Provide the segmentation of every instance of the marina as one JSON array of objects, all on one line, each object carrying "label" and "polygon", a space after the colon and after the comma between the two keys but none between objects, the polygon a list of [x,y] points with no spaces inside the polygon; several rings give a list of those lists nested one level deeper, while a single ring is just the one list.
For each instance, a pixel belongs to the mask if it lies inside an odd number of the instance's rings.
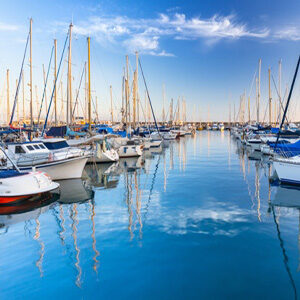
[{"label": "marina", "polygon": [[299,104],[300,30],[298,16],[300,2],[293,0],[283,6],[280,1],[204,1],[142,1],[133,3],[93,0],[36,1],[30,2],[12,0],[2,5],[0,16],[0,129],[0,299],[300,299],[300,108]]},{"label": "marina", "polygon": [[[228,131],[202,131],[178,140],[169,142],[158,149],[150,150],[141,157],[120,160],[117,164],[90,164],[85,167],[83,179],[60,180],[61,195],[54,194],[53,198],[37,199],[20,206],[0,207],[1,237],[0,250],[5,259],[1,259],[1,298],[7,298],[17,291],[21,291],[23,297],[52,297],[64,295],[68,297],[92,297],[95,292],[101,297],[138,297],[143,294],[147,298],[157,297],[163,292],[166,298],[192,298],[200,294],[205,298],[241,297],[245,292],[252,298],[258,297],[267,290],[268,297],[283,298],[296,298],[300,282],[298,271],[299,265],[299,190],[269,183],[269,177],[274,166],[264,159],[252,159],[248,149],[232,137]],[[214,190],[210,188],[212,182],[216,182]]]}]

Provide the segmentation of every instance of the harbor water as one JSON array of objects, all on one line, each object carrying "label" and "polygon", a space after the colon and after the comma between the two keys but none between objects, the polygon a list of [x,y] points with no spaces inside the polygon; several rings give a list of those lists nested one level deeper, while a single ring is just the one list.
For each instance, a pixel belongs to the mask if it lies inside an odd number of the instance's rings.
[{"label": "harbor water", "polygon": [[195,299],[254,299],[258,298],[287,299],[298,298],[300,285],[300,190],[270,184],[268,177],[273,174],[272,164],[258,153],[251,153],[233,140],[228,132],[203,131],[173,142],[165,143],[163,147],[146,151],[142,157],[122,160],[117,164],[90,164],[86,166],[83,179],[61,181],[61,194],[47,195],[18,206],[0,207],[0,299],[39,299],[43,298],[70,299]]}]

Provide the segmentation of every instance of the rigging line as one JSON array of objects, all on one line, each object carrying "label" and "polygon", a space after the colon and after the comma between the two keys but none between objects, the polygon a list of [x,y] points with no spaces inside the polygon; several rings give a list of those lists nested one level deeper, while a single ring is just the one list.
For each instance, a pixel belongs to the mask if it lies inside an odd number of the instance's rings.
[{"label": "rigging line", "polygon": [[[108,82],[104,74],[103,68],[101,63],[98,60],[96,56],[94,56],[94,60],[92,61],[95,61],[99,68],[101,73],[102,73],[103,79],[105,81],[105,85],[109,87],[110,83],[109,85]],[[91,48],[95,50],[94,52],[97,53],[98,53],[98,52],[95,47],[95,45],[91,45]],[[115,93],[113,89],[113,93],[115,96],[115,98],[118,98]]]},{"label": "rigging line", "polygon": [[80,91],[82,81],[85,69],[84,65],[83,67],[83,70],[82,71],[80,80],[79,85],[77,92],[75,103],[73,108],[72,117],[71,115],[72,119],[73,119],[75,112],[76,107],[78,103],[78,98]]},{"label": "rigging line", "polygon": [[157,123],[156,119],[152,105],[148,89],[145,79],[141,63],[140,58],[138,58],[140,69],[141,67],[141,71],[142,75],[146,90],[147,94],[151,109],[154,121],[155,121],[155,124],[157,131],[159,134],[160,136],[160,134]]},{"label": "rigging line", "polygon": [[96,118],[96,122],[97,120],[99,124],[100,122],[100,121],[96,107],[93,97],[91,95],[92,105],[93,103],[94,112],[96,113],[96,117],[95,120]]},{"label": "rigging line", "polygon": [[257,70],[255,70],[254,74],[250,88],[250,90],[248,96],[250,96],[252,91],[252,89],[254,85],[255,78],[256,76]]},{"label": "rigging line", "polygon": [[[279,98],[278,101],[279,99],[280,106],[283,112],[284,110],[284,109],[283,105],[284,99],[286,95],[285,93],[284,98],[280,98],[282,97],[280,96],[275,82],[273,75],[272,76],[272,80],[274,84],[276,92]],[[286,115],[286,120],[288,124],[289,122],[287,116]],[[277,121],[279,121],[278,119],[277,117]],[[283,101],[281,101],[282,99]],[[279,118],[279,115],[278,116]]]},{"label": "rigging line", "polygon": [[60,70],[63,59],[64,54],[67,42],[69,38],[70,30],[69,30],[67,35],[66,38],[60,61],[57,74],[56,79],[54,83],[54,84],[50,101],[47,113],[45,120],[44,126],[42,131],[41,135],[42,137],[46,128],[49,114],[53,98],[55,89],[56,88],[57,80]]},{"label": "rigging line", "polygon": [[38,116],[38,120],[37,124],[39,124],[42,108],[43,103],[45,96],[47,85],[49,74],[50,69],[53,55],[54,50],[54,46],[53,45],[51,52],[48,68],[47,74],[45,82],[44,87],[42,98],[40,106],[40,108]]},{"label": "rigging line", "polygon": [[30,34],[29,32],[28,34],[25,49],[23,59],[22,61],[20,73],[17,87],[15,97],[13,106],[12,111],[12,112],[9,124],[11,126],[13,119],[16,105],[18,97],[20,86],[24,64],[25,59],[28,45]]}]

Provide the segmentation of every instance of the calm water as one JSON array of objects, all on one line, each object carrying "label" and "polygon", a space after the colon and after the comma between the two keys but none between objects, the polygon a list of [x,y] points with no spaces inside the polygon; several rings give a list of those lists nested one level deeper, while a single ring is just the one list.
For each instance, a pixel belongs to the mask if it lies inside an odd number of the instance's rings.
[{"label": "calm water", "polygon": [[20,208],[0,208],[0,299],[28,298],[35,299],[41,298],[128,299],[191,299],[195,298],[210,299],[255,299],[259,298],[276,299],[293,299],[300,294],[300,242],[299,225],[300,191],[269,185],[268,176],[273,172],[267,161],[249,159],[249,153],[238,146],[228,133],[212,132],[202,132],[193,137],[187,137],[145,155],[144,159],[122,160],[119,165],[88,165],[85,170],[85,180],[61,181],[61,195],[33,202]]}]

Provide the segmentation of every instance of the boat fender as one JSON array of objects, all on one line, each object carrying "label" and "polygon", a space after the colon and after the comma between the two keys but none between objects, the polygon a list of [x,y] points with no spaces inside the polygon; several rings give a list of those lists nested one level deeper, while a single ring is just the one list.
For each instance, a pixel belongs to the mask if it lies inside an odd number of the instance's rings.
[{"label": "boat fender", "polygon": [[49,156],[49,161],[53,161],[53,155],[50,151]]}]

